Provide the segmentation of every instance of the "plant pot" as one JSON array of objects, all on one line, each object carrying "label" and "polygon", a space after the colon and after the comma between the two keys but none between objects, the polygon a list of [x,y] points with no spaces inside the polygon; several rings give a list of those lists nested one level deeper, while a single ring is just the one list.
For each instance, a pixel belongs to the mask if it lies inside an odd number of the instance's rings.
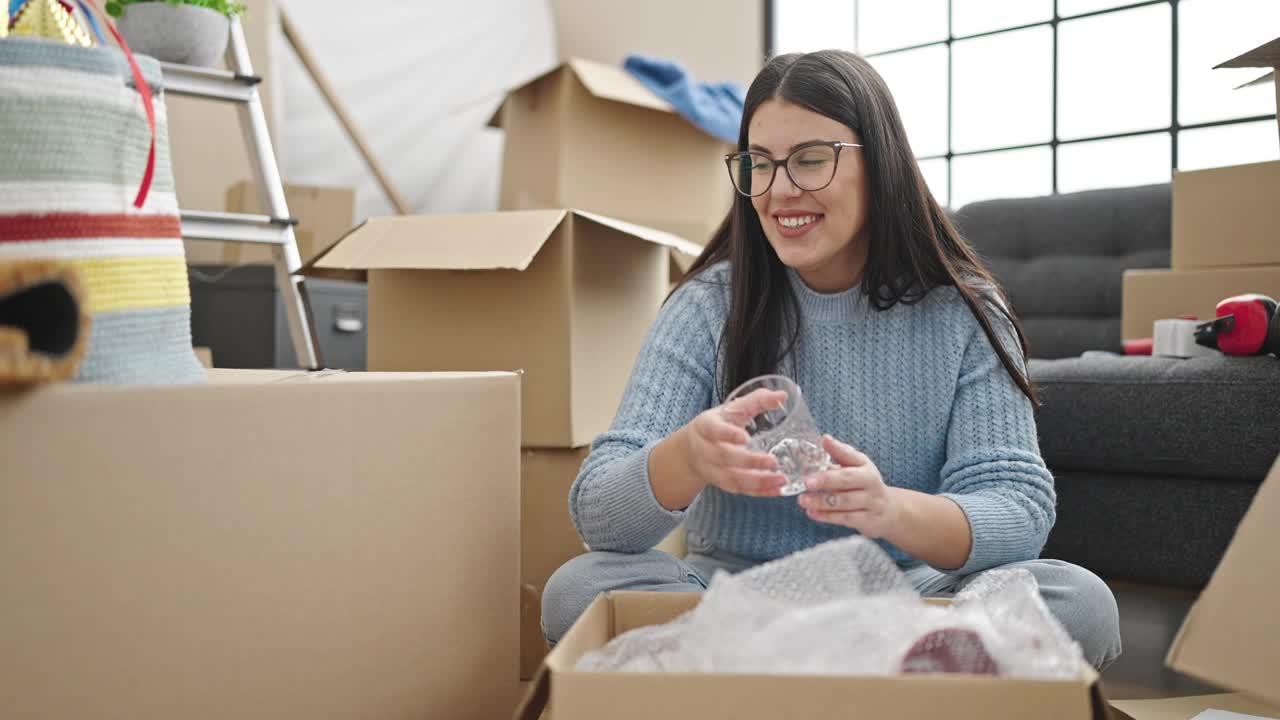
[{"label": "plant pot", "polygon": [[203,7],[191,5],[172,6],[162,2],[147,2],[127,5],[123,15],[117,22],[117,26],[132,50],[137,53],[148,55],[160,61],[199,66],[213,66],[224,56],[229,37],[229,18],[222,13]]}]

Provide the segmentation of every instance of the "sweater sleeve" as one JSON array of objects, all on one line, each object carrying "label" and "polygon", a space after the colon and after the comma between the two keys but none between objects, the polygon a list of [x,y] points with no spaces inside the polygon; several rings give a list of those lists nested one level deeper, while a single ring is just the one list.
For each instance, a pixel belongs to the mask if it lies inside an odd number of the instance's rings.
[{"label": "sweater sleeve", "polygon": [[[1056,517],[1054,481],[1040,456],[1032,404],[1011,378],[980,325],[965,308],[972,325],[966,341],[947,436],[947,459],[941,471],[941,494],[957,503],[966,515],[972,534],[972,548],[965,565],[951,573],[963,575],[1002,565],[1038,557]],[[1025,371],[1025,362],[1011,324],[998,310],[987,313],[999,338],[1016,365]]]},{"label": "sweater sleeve", "polygon": [[654,547],[681,522],[687,509],[669,511],[657,501],[649,480],[649,457],[654,445],[710,407],[714,397],[715,367],[719,331],[711,320],[714,286],[695,280],[680,288],[662,307],[642,346],[611,429],[597,437],[569,493],[569,512],[581,538],[591,550],[639,553]]}]

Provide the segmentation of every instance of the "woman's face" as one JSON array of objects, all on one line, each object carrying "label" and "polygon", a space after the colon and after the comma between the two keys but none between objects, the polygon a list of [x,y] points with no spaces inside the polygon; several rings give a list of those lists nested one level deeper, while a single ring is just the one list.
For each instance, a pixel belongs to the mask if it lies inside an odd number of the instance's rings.
[{"label": "woman's face", "polygon": [[[808,286],[822,292],[833,292],[851,288],[861,277],[867,250],[867,229],[868,192],[862,148],[840,148],[835,174],[830,184],[819,190],[807,191],[797,187],[780,163],[769,192],[751,199],[767,238],[782,262],[798,272]],[[784,100],[772,99],[761,104],[751,118],[748,129],[749,149],[766,154],[780,161],[799,146],[816,141],[861,143],[853,130],[839,122]]]}]

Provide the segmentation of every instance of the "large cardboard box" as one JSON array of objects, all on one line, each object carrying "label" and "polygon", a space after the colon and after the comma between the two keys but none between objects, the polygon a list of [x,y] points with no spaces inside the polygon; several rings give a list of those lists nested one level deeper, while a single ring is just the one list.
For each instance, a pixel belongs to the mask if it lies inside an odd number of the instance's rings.
[{"label": "large cardboard box", "polygon": [[1172,267],[1177,270],[1219,267],[1280,264],[1280,170],[1280,160],[1242,165],[1174,173],[1172,205]]},{"label": "large cardboard box", "polygon": [[1210,581],[1190,611],[1168,653],[1166,664],[1171,668],[1225,688],[1238,691],[1244,695],[1207,696],[1170,701],[1134,701],[1117,705],[1134,720],[1183,720],[1209,708],[1280,718],[1280,623],[1276,620],[1275,599],[1280,592],[1280,568],[1275,561],[1275,550],[1280,541],[1280,462],[1278,458],[1237,528],[1236,533]]},{"label": "large cardboard box", "polygon": [[358,227],[315,263],[309,273],[322,275],[330,271],[368,271],[368,369],[384,371],[465,370],[524,370],[523,439],[524,446],[570,448],[586,445],[612,421],[644,337],[668,290],[668,250],[681,242],[669,234],[581,211],[548,210],[476,214],[375,218]]},{"label": "large cardboard box", "polygon": [[545,659],[515,718],[535,720],[544,707],[550,709],[550,720],[649,720],[653,718],[684,718],[750,720],[832,717],[838,709],[856,708],[856,717],[931,720],[941,715],[962,720],[1105,720],[1108,712],[1094,670],[1082,664],[1079,677],[1071,680],[1032,680],[964,675],[905,675],[896,677],[679,673],[603,673],[574,670],[578,658],[630,629],[670,621],[699,602],[699,593],[668,593],[620,592],[599,596]]},{"label": "large cardboard box", "polygon": [[328,718],[494,718],[507,716],[518,700],[519,378],[513,374],[317,374],[213,370],[211,385],[158,387],[63,385],[0,397],[0,577],[5,578],[0,626],[0,713],[7,718],[158,718],[270,720]]},{"label": "large cardboard box", "polygon": [[583,447],[567,449],[523,449],[521,466],[521,566],[522,629],[520,679],[531,680],[548,649],[541,631],[541,593],[551,575],[562,565],[583,552],[585,548],[569,516],[569,490],[591,448]]},{"label": "large cardboard box", "polygon": [[[303,265],[315,259],[347,233],[355,223],[355,190],[348,188],[285,184],[284,190],[289,212],[299,222],[295,227],[295,237]],[[226,195],[227,212],[265,214],[266,209],[257,186],[249,181],[240,181],[228,188]],[[248,264],[273,264],[272,248],[238,243],[224,243],[225,250],[221,262],[229,265]]]},{"label": "large cardboard box", "polygon": [[722,156],[734,148],[696,128],[622,67],[572,58],[559,67],[513,90],[492,122],[506,131],[499,205],[501,209],[579,208],[669,232],[702,246],[730,209],[733,191]]},{"label": "large cardboard box", "polygon": [[1192,316],[1202,320],[1215,317],[1217,304],[1228,297],[1245,293],[1261,293],[1280,298],[1280,264],[1267,266],[1194,270],[1126,270],[1122,282],[1122,336],[1124,340],[1151,337],[1155,320]]}]

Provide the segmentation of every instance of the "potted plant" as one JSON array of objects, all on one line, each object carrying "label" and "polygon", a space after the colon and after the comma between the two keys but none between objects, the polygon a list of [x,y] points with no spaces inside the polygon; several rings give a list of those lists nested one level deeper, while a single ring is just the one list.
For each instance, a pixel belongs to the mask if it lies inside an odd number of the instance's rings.
[{"label": "potted plant", "polygon": [[132,49],[162,61],[189,65],[212,66],[224,55],[228,41],[230,18],[244,13],[245,5],[231,0],[110,0],[105,6],[108,13],[118,19],[118,28]]}]

